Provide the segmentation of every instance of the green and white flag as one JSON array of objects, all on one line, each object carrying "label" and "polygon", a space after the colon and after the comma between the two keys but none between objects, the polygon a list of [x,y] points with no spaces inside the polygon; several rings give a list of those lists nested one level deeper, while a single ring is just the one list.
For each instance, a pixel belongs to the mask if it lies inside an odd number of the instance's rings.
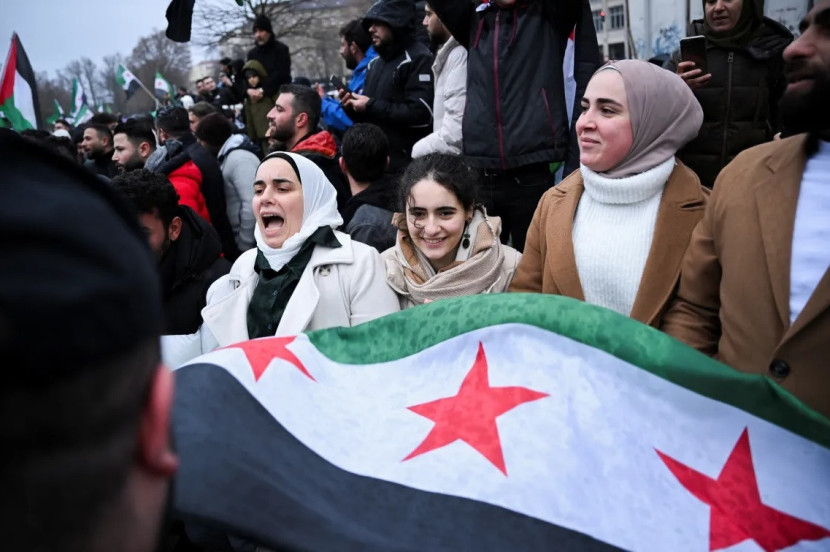
[{"label": "green and white flag", "polygon": [[76,126],[82,124],[92,118],[93,113],[87,104],[87,99],[83,87],[78,79],[74,77],[73,82],[72,105],[72,111],[70,116],[72,119],[72,124]]},{"label": "green and white flag", "polygon": [[14,130],[38,129],[40,120],[39,103],[34,72],[17,34],[14,32],[0,81],[0,110],[5,116]]},{"label": "green and white flag", "polygon": [[123,64],[119,64],[116,73],[116,81],[124,90],[126,94],[126,100],[129,100],[141,87],[140,81],[135,77],[133,73],[128,70]]},{"label": "green and white flag", "polygon": [[51,116],[47,118],[46,122],[50,124],[54,124],[58,119],[64,118],[64,113],[63,109],[57,100],[58,99],[53,99],[54,108],[54,112]]},{"label": "green and white flag", "polygon": [[410,309],[350,329],[336,328],[296,336],[259,339],[225,347],[177,369],[173,431],[181,459],[174,504],[181,517],[215,523],[270,548],[330,550],[636,550],[641,551],[762,550],[827,550],[830,545],[830,421],[811,410],[766,377],[737,372],[640,323],[607,310],[561,296],[497,293],[450,299]]},{"label": "green and white flag", "polygon": [[171,84],[162,76],[160,72],[156,72],[155,78],[154,89],[155,94],[158,99],[164,99],[165,95],[169,95],[169,99],[175,98],[175,90]]}]

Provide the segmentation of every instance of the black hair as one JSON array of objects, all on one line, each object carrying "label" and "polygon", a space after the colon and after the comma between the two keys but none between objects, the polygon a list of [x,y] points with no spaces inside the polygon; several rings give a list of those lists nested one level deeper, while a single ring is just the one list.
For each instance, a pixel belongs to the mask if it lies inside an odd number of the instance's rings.
[{"label": "black hair", "polygon": [[424,179],[431,179],[455,195],[465,210],[474,208],[477,203],[477,194],[479,183],[478,173],[468,166],[461,156],[441,153],[433,153],[415,159],[409,164],[401,178],[398,189],[398,206],[399,212],[405,213],[413,186]]},{"label": "black hair", "polygon": [[27,135],[25,129],[21,135],[44,148],[63,156],[73,161],[77,162],[77,151],[75,146],[70,139],[64,136],[55,136],[48,133],[44,136],[39,134],[37,135]]},{"label": "black hair", "polygon": [[189,131],[189,125],[188,112],[184,107],[176,106],[168,106],[159,110],[157,114],[157,126],[172,136],[177,137]]},{"label": "black hair", "polygon": [[61,118],[62,119],[57,119],[54,123],[54,125],[58,125],[56,124],[60,123],[70,128],[70,130],[73,126],[65,119]]},{"label": "black hair", "polygon": [[91,123],[85,126],[85,130],[90,128],[95,130],[98,137],[100,139],[107,137],[111,146],[113,143],[113,133],[107,125],[95,123]]},{"label": "black hair", "polygon": [[179,215],[179,198],[176,190],[165,175],[144,169],[138,169],[126,172],[113,178],[112,184],[133,206],[138,214],[157,214],[166,228],[170,225],[174,217]]},{"label": "black hair", "polygon": [[357,45],[361,52],[365,53],[371,45],[371,38],[362,25],[360,17],[350,21],[341,27],[339,31],[339,36],[343,37],[347,45],[353,43]]},{"label": "black hair", "polygon": [[293,95],[293,99],[291,103],[293,114],[307,113],[309,121],[309,130],[314,131],[317,129],[320,118],[322,101],[315,89],[305,86],[294,84],[283,84],[279,90],[280,95],[284,93]]},{"label": "black hair", "polygon": [[132,145],[137,148],[143,142],[147,142],[154,150],[156,147],[156,139],[152,129],[152,125],[149,121],[142,119],[131,118],[126,121],[117,125],[113,132],[113,135],[120,134],[125,134]]},{"label": "black hair", "polygon": [[205,101],[201,101],[194,103],[189,109],[188,107],[188,112],[193,113],[197,118],[201,119],[209,114],[218,113],[219,111],[214,105]]},{"label": "black hair", "polygon": [[377,125],[366,123],[360,123],[352,126],[345,132],[341,147],[341,154],[347,169],[355,180],[362,183],[376,181],[382,177],[387,167],[389,151],[389,143],[385,134]]},{"label": "black hair", "polygon": [[113,124],[118,122],[118,118],[114,115],[110,113],[100,112],[94,114],[90,120],[90,122],[94,124],[107,125]]},{"label": "black hair", "polygon": [[195,131],[196,138],[206,143],[209,148],[218,152],[224,144],[233,133],[233,125],[223,114],[214,112],[200,119]]}]

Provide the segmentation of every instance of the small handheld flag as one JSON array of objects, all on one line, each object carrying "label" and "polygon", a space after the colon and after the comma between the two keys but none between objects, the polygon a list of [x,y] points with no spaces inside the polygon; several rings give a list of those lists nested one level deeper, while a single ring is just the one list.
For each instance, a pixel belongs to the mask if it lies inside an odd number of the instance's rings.
[{"label": "small handheld flag", "polygon": [[40,109],[34,72],[23,47],[18,35],[14,32],[0,83],[0,109],[11,124],[14,130],[36,129],[40,127]]},{"label": "small handheld flag", "polygon": [[124,90],[126,94],[126,99],[129,100],[135,93],[135,92],[141,88],[141,84],[131,71],[130,71],[123,65],[119,63],[116,73],[116,81]]},{"label": "small handheld flag", "polygon": [[175,97],[175,91],[171,84],[158,72],[156,72],[155,79],[154,90],[155,94],[158,99],[164,99],[165,95],[169,95],[170,100]]}]

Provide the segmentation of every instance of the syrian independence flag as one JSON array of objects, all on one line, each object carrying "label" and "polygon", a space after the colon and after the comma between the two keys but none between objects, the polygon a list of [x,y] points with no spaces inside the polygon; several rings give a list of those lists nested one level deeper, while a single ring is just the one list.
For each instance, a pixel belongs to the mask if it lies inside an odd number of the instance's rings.
[{"label": "syrian independence flag", "polygon": [[52,115],[47,118],[46,122],[49,124],[53,124],[59,119],[64,118],[64,111],[57,99],[53,99],[54,111]]},{"label": "syrian independence flag", "polygon": [[337,328],[297,336],[252,340],[212,352],[177,370],[174,433],[182,464],[176,482],[176,509],[186,522],[216,527],[276,550],[620,550],[670,551],[741,550],[827,550],[830,545],[830,423],[763,376],[743,374],[714,361],[651,328],[607,310],[567,298],[547,295],[499,294],[449,299],[414,308],[351,329]]},{"label": "syrian independence flag", "polygon": [[162,73],[156,72],[155,79],[154,90],[156,97],[160,99],[164,99],[165,95],[169,95],[169,98],[175,98],[175,91],[172,86],[161,74]]},{"label": "syrian independence flag", "polygon": [[14,32],[11,42],[0,83],[0,109],[11,124],[13,129],[19,131],[39,128],[41,119],[35,76],[32,68],[18,35]]},{"label": "syrian independence flag", "polygon": [[119,64],[116,73],[116,81],[124,90],[126,94],[126,100],[129,100],[141,87],[139,80],[135,77],[133,73],[127,69],[124,65]]},{"label": "syrian independence flag", "polygon": [[91,119],[93,115],[92,110],[88,107],[86,95],[80,82],[77,77],[73,79],[72,108],[72,123],[76,126],[82,124]]}]

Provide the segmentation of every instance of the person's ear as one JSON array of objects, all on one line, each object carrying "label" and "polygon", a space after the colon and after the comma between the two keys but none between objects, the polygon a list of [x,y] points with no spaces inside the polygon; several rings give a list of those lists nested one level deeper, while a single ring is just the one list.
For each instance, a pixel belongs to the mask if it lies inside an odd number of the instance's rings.
[{"label": "person's ear", "polygon": [[390,162],[390,158],[388,155],[386,158],[386,169],[388,169]]},{"label": "person's ear", "polygon": [[178,458],[171,446],[171,418],[174,393],[174,380],[172,372],[160,362],[153,377],[141,417],[137,447],[138,462],[144,470],[159,477],[168,478],[174,474],[178,467]]},{"label": "person's ear", "polygon": [[139,155],[142,159],[146,160],[152,152],[151,145],[147,142],[141,142],[138,148]]},{"label": "person's ear", "polygon": [[298,128],[302,128],[308,125],[308,114],[304,112],[300,112],[296,117],[296,127]]},{"label": "person's ear", "polygon": [[168,235],[169,239],[173,242],[177,240],[180,235],[182,228],[182,219],[176,215],[172,220],[168,228]]},{"label": "person's ear", "polygon": [[341,155],[341,157],[339,157],[339,166],[341,171],[344,175],[348,175],[348,170],[344,159]]}]

